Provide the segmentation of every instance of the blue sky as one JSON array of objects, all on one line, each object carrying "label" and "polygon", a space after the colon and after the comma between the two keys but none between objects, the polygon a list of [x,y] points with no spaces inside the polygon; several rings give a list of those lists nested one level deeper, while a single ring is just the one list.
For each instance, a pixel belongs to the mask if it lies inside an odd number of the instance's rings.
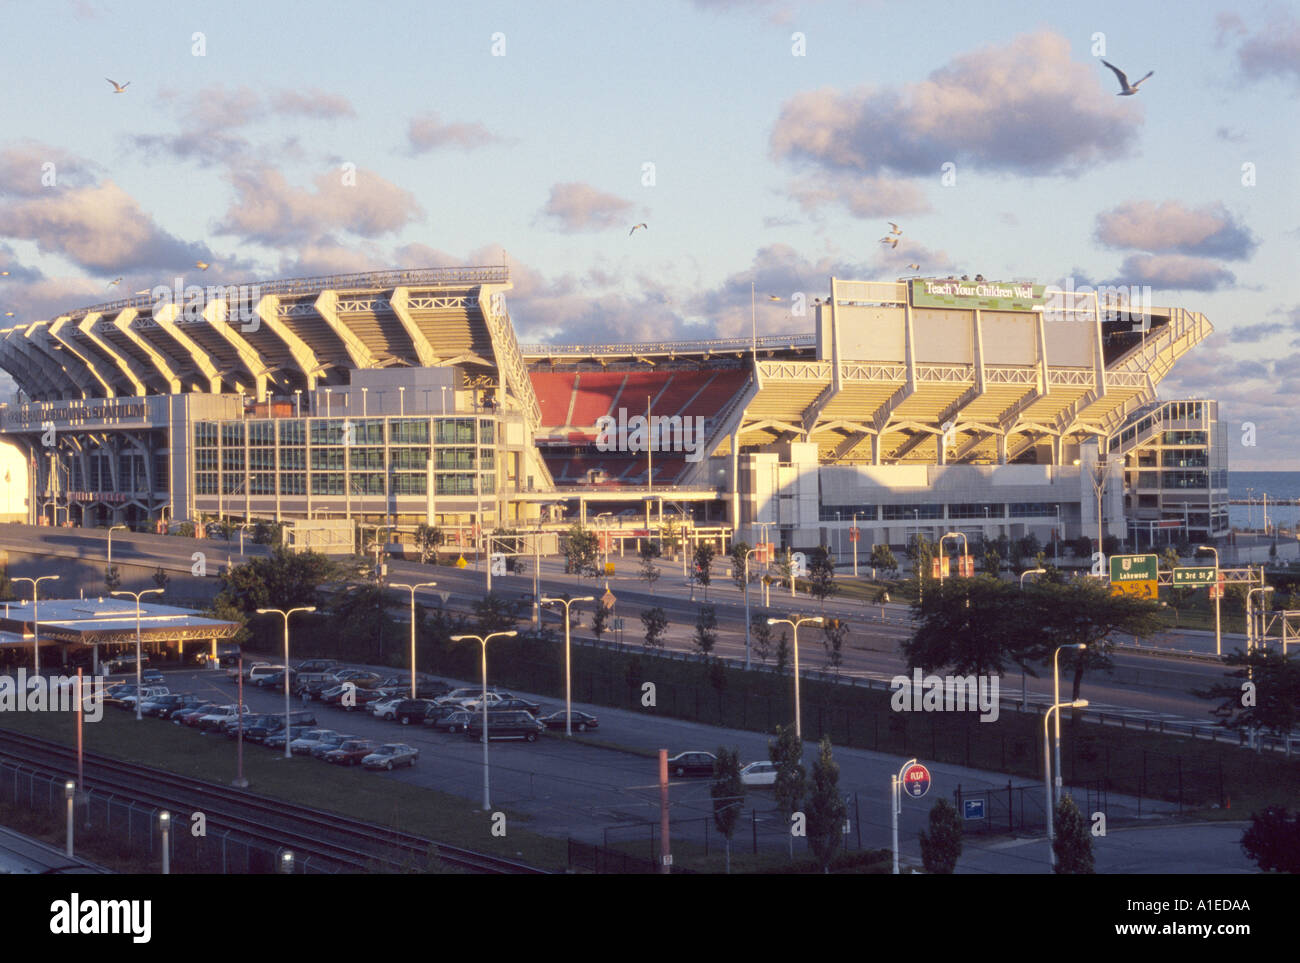
[{"label": "blue sky", "polygon": [[[1234,467],[1300,468],[1300,433],[1291,412],[1300,382],[1300,207],[1291,168],[1299,153],[1294,120],[1300,96],[1300,18],[1281,3],[1001,4],[705,0],[636,5],[597,3],[458,4],[7,2],[0,54],[7,67],[0,152],[0,300],[12,324],[185,277],[210,283],[393,266],[494,262],[507,250],[517,281],[510,308],[522,340],[591,341],[748,334],[750,279],[766,294],[825,293],[829,275],[887,278],[920,271],[1152,285],[1154,301],[1203,311],[1220,333],[1178,365],[1161,394],[1220,397],[1228,422],[1255,422],[1257,446],[1232,448]],[[1117,82],[1094,55],[1099,33],[1108,59],[1136,78],[1154,69],[1136,97],[1116,97]],[[784,305],[760,303],[760,330],[806,330]],[[904,226],[897,252],[878,243],[890,219]],[[56,164],[57,184],[39,184],[44,163]],[[956,164],[956,184],[941,183],[941,164]],[[1254,164],[1254,185],[1243,185],[1242,164]],[[355,165],[356,184],[343,184],[344,165]],[[105,76],[131,85],[114,95]],[[196,279],[195,260],[213,265]]]}]

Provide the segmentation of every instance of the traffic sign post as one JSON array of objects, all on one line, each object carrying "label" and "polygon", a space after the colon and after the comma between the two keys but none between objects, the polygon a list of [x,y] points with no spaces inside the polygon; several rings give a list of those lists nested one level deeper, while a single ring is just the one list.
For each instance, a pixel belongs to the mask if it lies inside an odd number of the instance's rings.
[{"label": "traffic sign post", "polygon": [[1216,581],[1216,568],[1212,566],[1206,567],[1182,567],[1174,569],[1172,575],[1172,584],[1176,586],[1191,586],[1198,587],[1202,585],[1213,585]]},{"label": "traffic sign post", "polygon": [[1158,595],[1158,582],[1159,560],[1157,555],[1118,555],[1110,557],[1110,581],[1112,593],[1129,595],[1155,600]]},{"label": "traffic sign post", "polygon": [[899,875],[898,818],[901,812],[903,792],[913,799],[923,798],[930,789],[931,777],[928,769],[914,758],[905,763],[898,773],[891,775],[891,794],[893,875]]},{"label": "traffic sign post", "polygon": [[973,820],[981,820],[986,818],[985,811],[985,799],[967,799],[963,801],[963,815],[964,819]]}]

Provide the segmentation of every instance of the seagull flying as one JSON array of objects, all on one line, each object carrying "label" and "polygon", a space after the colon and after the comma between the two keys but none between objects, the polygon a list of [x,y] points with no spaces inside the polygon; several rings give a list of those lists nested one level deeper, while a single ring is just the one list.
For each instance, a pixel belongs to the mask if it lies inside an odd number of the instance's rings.
[{"label": "seagull flying", "polygon": [[123,279],[122,277],[119,277],[108,283],[107,287],[111,288],[121,283]]},{"label": "seagull flying", "polygon": [[782,300],[781,297],[774,295],[769,295],[768,298],[769,301],[778,302]]},{"label": "seagull flying", "polygon": [[13,317],[15,316],[15,312],[11,311],[7,311],[6,313],[5,311],[5,317]]},{"label": "seagull flying", "polygon": [[920,270],[920,264],[910,264],[906,266],[909,269],[916,270]]},{"label": "seagull flying", "polygon": [[120,84],[115,81],[108,78],[104,78],[114,87],[114,93],[121,93],[125,91],[125,88],[130,85],[130,80],[124,84]]},{"label": "seagull flying", "polygon": [[1138,93],[1138,86],[1147,79],[1153,75],[1154,71],[1150,71],[1144,76],[1134,83],[1130,84],[1125,73],[1118,68],[1103,59],[1102,63],[1114,73],[1118,79],[1122,89],[1118,96],[1130,96]]},{"label": "seagull flying", "polygon": [[648,225],[644,223],[640,223],[633,226],[629,232],[629,237],[639,228],[648,229]]},{"label": "seagull flying", "polygon": [[901,230],[896,223],[892,222],[886,222],[890,224],[891,229],[890,234],[895,235],[901,236],[903,232]]},{"label": "seagull flying", "polygon": [[199,261],[194,265],[199,269],[205,271],[209,268],[210,265],[209,262]]},{"label": "seagull flying", "polygon": [[890,244],[892,248],[896,248],[899,242],[897,237],[887,236],[880,239],[881,244],[882,243]]}]

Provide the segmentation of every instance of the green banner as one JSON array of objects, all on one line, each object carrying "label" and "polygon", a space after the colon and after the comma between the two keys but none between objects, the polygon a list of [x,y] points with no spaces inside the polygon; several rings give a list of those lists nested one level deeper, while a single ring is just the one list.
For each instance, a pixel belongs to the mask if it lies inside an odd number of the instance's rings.
[{"label": "green banner", "polygon": [[1174,569],[1172,581],[1174,585],[1209,585],[1215,582],[1216,569],[1212,566],[1209,567],[1182,567]]},{"label": "green banner", "polygon": [[911,303],[915,307],[927,307],[1013,311],[1043,311],[1046,303],[1046,286],[1022,282],[965,281],[926,279],[915,279],[910,282]]},{"label": "green banner", "polygon": [[1110,560],[1110,577],[1112,583],[1116,583],[1149,580],[1156,580],[1158,576],[1158,557],[1154,555],[1123,555],[1121,556],[1112,556]]}]

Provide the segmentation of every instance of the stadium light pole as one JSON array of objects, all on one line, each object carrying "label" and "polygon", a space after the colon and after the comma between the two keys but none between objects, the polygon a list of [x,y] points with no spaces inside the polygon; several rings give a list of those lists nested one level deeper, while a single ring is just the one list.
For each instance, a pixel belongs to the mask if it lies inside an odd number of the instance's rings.
[{"label": "stadium light pole", "polygon": [[[1054,752],[1056,772],[1055,777],[1055,794],[1049,794],[1049,803],[1054,806],[1059,799],[1061,787],[1060,762],[1060,715],[1058,710],[1054,734]],[[1068,644],[1056,647],[1053,657],[1054,685],[1054,704],[1060,707],[1059,688],[1059,654],[1062,649],[1070,649],[1081,651],[1087,648],[1087,644]]]},{"label": "stadium light pole", "polygon": [[853,554],[853,575],[855,579],[858,577],[858,551],[860,534],[857,527],[857,519],[858,513],[854,512],[852,518],[850,532],[850,541]]},{"label": "stadium light pole", "polygon": [[411,699],[417,698],[416,693],[416,631],[415,608],[415,591],[420,588],[437,586],[437,582],[424,582],[414,584],[390,583],[391,587],[409,590],[410,594],[410,621],[411,625],[410,646]]},{"label": "stadium light pole", "polygon": [[750,579],[749,574],[749,556],[760,550],[756,547],[747,550],[744,555],[743,564],[745,611],[745,667],[747,671],[751,669],[751,624],[749,594]]},{"label": "stadium light pole", "polygon": [[791,625],[793,630],[794,676],[794,693],[796,738],[802,745],[799,685],[798,628],[802,624],[822,625],[824,620],[821,616],[815,617],[801,618],[795,616],[790,619],[775,619],[770,617],[767,621],[768,625],[774,625],[779,623]]},{"label": "stadium light pole", "polygon": [[487,634],[486,637],[466,634],[451,636],[451,641],[456,642],[470,640],[480,642],[482,649],[482,678],[483,692],[482,703],[483,725],[482,741],[483,745],[483,811],[490,811],[489,742],[487,688],[487,643],[494,638],[503,637],[513,637],[518,634],[515,630]]},{"label": "stadium light pole", "polygon": [[1212,590],[1215,597],[1215,621],[1216,655],[1221,656],[1221,616],[1220,597],[1222,593],[1219,583],[1220,573],[1220,562],[1217,548],[1205,545],[1197,546],[1196,553],[1209,552],[1213,553],[1215,560],[1215,578]]},{"label": "stadium light pole", "polygon": [[38,601],[37,587],[40,582],[46,580],[59,580],[59,574],[35,577],[16,577],[11,580],[15,582],[30,582],[33,587],[33,614],[34,666],[35,676],[40,677]]},{"label": "stadium light pole", "polygon": [[572,733],[571,724],[571,665],[570,654],[571,650],[570,617],[570,605],[575,602],[595,602],[594,596],[570,598],[540,598],[540,604],[563,603],[565,608],[565,692],[566,714],[566,737],[571,737]]},{"label": "stadium light pole", "polygon": [[1076,700],[1068,703],[1056,703],[1047,710],[1044,719],[1044,748],[1046,819],[1047,839],[1049,846],[1049,855],[1050,865],[1055,869],[1056,863],[1054,847],[1054,822],[1053,818],[1055,805],[1051,783],[1051,756],[1049,750],[1049,724],[1054,711],[1057,715],[1057,720],[1059,728],[1059,710],[1064,707],[1083,708],[1088,706],[1088,700]]},{"label": "stadium light pole", "polygon": [[165,589],[155,588],[134,592],[122,590],[111,592],[115,596],[134,597],[136,604],[136,621],[137,625],[136,648],[136,673],[135,712],[137,722],[142,720],[141,706],[143,701],[142,696],[142,673],[141,669],[142,657],[141,624],[141,600],[143,595],[150,594],[162,594]]},{"label": "stadium light pole", "polygon": [[[299,612],[309,613],[317,611],[315,606],[304,606],[286,610],[270,608],[260,608],[256,610],[259,614],[279,614],[283,617],[284,631],[284,687],[285,709],[285,747],[284,758],[291,759],[290,740],[290,676],[289,653],[289,619],[292,614]],[[242,719],[243,705],[237,707],[238,718]]]}]

